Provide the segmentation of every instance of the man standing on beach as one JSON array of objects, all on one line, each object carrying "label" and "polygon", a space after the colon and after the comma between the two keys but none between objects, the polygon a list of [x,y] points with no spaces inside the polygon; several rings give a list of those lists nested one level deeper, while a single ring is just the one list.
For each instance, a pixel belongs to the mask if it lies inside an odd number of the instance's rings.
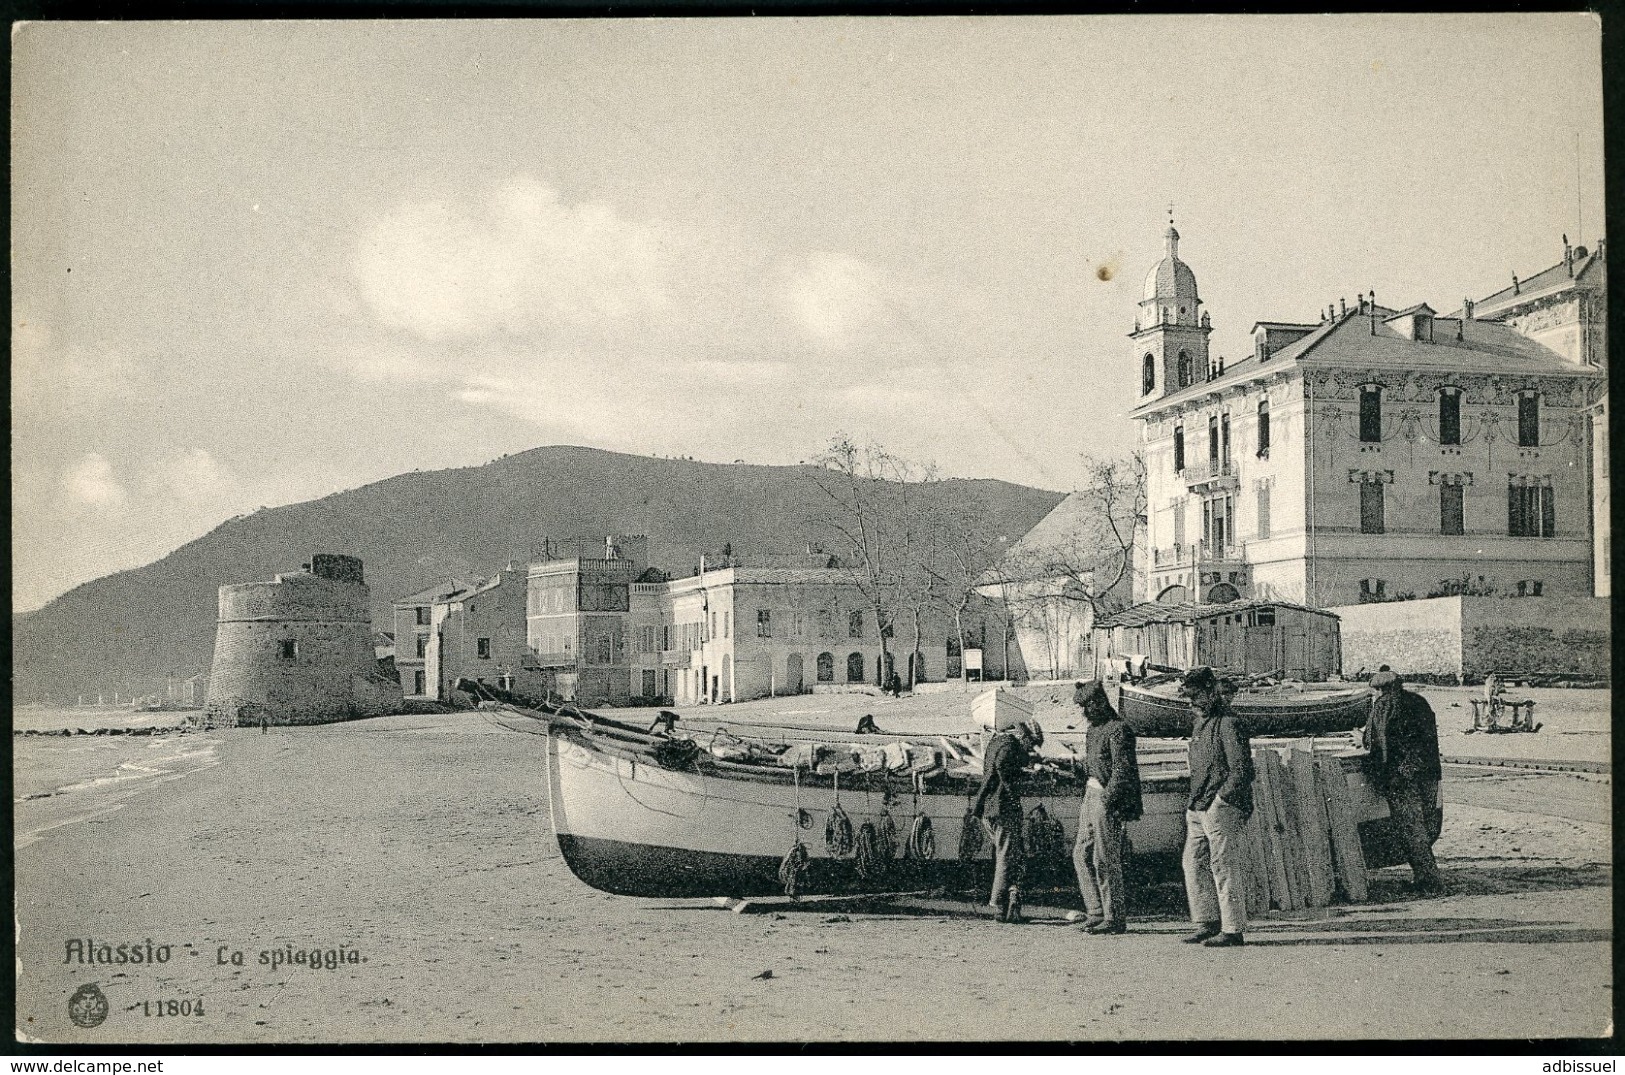
[{"label": "man standing on beach", "polygon": [[1090,934],[1120,934],[1126,932],[1126,890],[1123,871],[1125,824],[1141,817],[1142,807],[1135,734],[1114,710],[1099,680],[1077,684],[1074,698],[1088,722],[1085,764],[1087,781],[1073,853],[1074,867],[1087,913],[1083,928]]},{"label": "man standing on beach", "polygon": [[988,742],[984,755],[984,781],[972,808],[972,814],[983,821],[994,838],[994,875],[990,902],[999,922],[1021,922],[1019,887],[1023,879],[1025,850],[1022,837],[1023,807],[1016,783],[1030,761],[1032,748],[1042,743],[1042,733],[1035,724],[1020,723],[996,733]]},{"label": "man standing on beach", "polygon": [[1438,895],[1444,892],[1432,851],[1433,831],[1431,817],[1438,800],[1438,789],[1442,774],[1435,714],[1424,697],[1403,689],[1401,677],[1390,671],[1381,671],[1368,682],[1378,693],[1373,702],[1363,738],[1369,757],[1366,770],[1375,790],[1388,800],[1393,821],[1402,839],[1413,872],[1414,890],[1420,895]]},{"label": "man standing on beach", "polygon": [[1243,829],[1253,809],[1252,791],[1253,771],[1249,744],[1221,691],[1221,685],[1211,667],[1199,666],[1186,673],[1179,692],[1190,699],[1194,720],[1189,746],[1190,793],[1186,812],[1187,834],[1183,857],[1183,871],[1191,917],[1197,928],[1183,942],[1215,947],[1242,946],[1246,924],[1245,898],[1248,866]]}]

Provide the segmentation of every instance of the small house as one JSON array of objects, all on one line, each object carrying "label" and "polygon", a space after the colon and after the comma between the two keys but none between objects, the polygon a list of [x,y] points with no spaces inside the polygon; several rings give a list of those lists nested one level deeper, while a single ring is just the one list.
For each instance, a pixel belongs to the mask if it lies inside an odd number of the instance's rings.
[{"label": "small house", "polygon": [[1340,617],[1327,611],[1282,601],[1243,600],[1224,604],[1140,604],[1096,622],[1093,633],[1097,678],[1121,666],[1125,658],[1157,665],[1181,668],[1205,665],[1233,674],[1258,675],[1271,672],[1305,681],[1320,681],[1341,671]]}]

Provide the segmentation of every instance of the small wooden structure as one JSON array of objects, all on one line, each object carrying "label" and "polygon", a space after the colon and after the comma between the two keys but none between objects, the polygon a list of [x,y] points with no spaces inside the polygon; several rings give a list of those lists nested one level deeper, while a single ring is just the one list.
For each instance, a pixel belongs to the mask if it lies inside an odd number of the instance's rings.
[{"label": "small wooden structure", "polygon": [[1182,669],[1204,664],[1226,672],[1253,675],[1272,673],[1307,681],[1321,681],[1341,671],[1340,617],[1333,613],[1284,601],[1245,600],[1224,604],[1140,604],[1096,622],[1092,632],[1097,678],[1103,677],[1127,657]]},{"label": "small wooden structure", "polygon": [[[1537,732],[1542,725],[1534,721],[1535,699],[1487,698],[1469,698],[1473,713],[1473,726],[1463,730],[1469,734],[1476,732],[1496,733],[1517,732]],[[1505,716],[1510,709],[1510,717]]]}]

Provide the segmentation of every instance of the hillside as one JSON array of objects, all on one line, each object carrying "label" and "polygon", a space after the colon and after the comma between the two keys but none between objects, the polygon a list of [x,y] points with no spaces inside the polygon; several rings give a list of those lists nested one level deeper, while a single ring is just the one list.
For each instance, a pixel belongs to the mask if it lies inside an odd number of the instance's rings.
[{"label": "hillside", "polygon": [[[71,700],[77,693],[162,691],[166,673],[186,676],[207,670],[213,644],[218,587],[294,570],[315,551],[339,552],[362,557],[372,594],[375,627],[391,631],[390,601],[446,578],[486,575],[510,560],[527,561],[544,537],[647,534],[652,564],[679,571],[729,542],[740,556],[802,549],[810,540],[833,550],[841,546],[829,520],[829,499],[810,478],[811,468],[715,464],[624,455],[582,447],[543,447],[476,467],[399,475],[361,488],[233,519],[154,563],[87,583],[13,622],[16,701]],[[1062,495],[992,480],[942,482],[939,493],[992,524],[993,532],[1015,542],[1061,501]]]}]

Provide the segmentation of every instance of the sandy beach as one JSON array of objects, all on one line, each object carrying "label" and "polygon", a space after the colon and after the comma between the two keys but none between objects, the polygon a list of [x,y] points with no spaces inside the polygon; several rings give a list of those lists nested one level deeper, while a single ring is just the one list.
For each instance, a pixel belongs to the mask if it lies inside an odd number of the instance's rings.
[{"label": "sandy beach", "polygon": [[[1177,884],[1138,893],[1132,934],[1094,939],[1057,920],[1007,927],[972,914],[734,914],[708,901],[638,900],[591,891],[566,871],[551,833],[538,737],[506,730],[481,713],[383,718],[324,727],[127,738],[17,737],[17,798],[83,782],[127,754],[174,759],[145,778],[17,803],[18,1037],[59,1043],[834,1040],[1543,1037],[1606,1034],[1612,1009],[1609,775],[1452,769],[1446,776],[1447,822],[1437,849],[1451,896],[1419,902],[1405,895],[1406,869],[1375,871],[1371,902],[1256,921],[1245,950],[1194,950],[1174,942],[1187,927]],[[1606,758],[1607,693],[1542,691],[1545,727],[1537,736],[1460,736],[1449,692],[1431,691],[1448,755]],[[959,717],[965,698],[788,698],[691,716],[846,727],[864,711],[900,731]],[[167,963],[110,966],[69,961],[71,939],[170,947]],[[91,982],[109,999],[108,1019],[90,1030],[69,1021],[67,997]],[[202,1015],[155,1015],[167,1000],[202,1002]],[[1058,701],[1047,718],[1060,731],[1070,715]],[[56,752],[107,749],[102,758]]]}]

